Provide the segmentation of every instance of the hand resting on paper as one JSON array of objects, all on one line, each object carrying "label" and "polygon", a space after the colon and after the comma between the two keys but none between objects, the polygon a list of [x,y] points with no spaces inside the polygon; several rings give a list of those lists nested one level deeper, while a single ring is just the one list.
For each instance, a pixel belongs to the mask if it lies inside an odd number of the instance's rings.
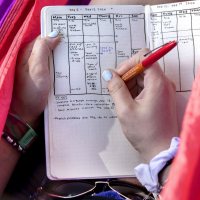
[{"label": "hand resting on paper", "polygon": [[19,56],[18,62],[16,66],[15,80],[13,96],[11,104],[11,112],[12,112],[18,115],[33,126],[35,126],[40,115],[43,112],[46,105],[49,91],[50,87],[50,79],[48,63],[48,58],[51,52],[51,50],[55,48],[59,41],[59,37],[52,38],[48,37],[42,39],[39,35],[33,42],[29,43],[25,49],[23,49]]},{"label": "hand resting on paper", "polygon": [[144,49],[140,51],[140,52],[124,62],[115,70],[117,71],[108,70],[107,73],[112,72],[108,81],[108,88],[116,107],[116,111],[124,134],[146,162],[149,162],[155,155],[164,150],[169,148],[171,138],[178,135],[178,127],[176,107],[176,93],[174,84],[165,76],[158,63],[156,63],[152,66],[144,71],[144,73],[131,80],[126,83],[119,77],[142,60],[145,53],[148,51]]},{"label": "hand resting on paper", "polygon": [[[50,86],[50,78],[48,64],[48,58],[52,49],[57,45],[59,41],[59,37],[52,37],[54,38],[46,37],[44,40],[38,37],[33,41],[19,54],[19,58],[17,62],[13,94],[10,111],[11,112],[17,115],[29,124],[34,128],[37,128],[39,121],[40,116],[44,110],[46,105]],[[0,142],[0,171],[5,173],[0,173],[0,197],[9,179],[20,156],[20,153],[7,142],[3,138]],[[19,129],[18,124],[13,124],[11,128],[12,128],[13,132],[23,135],[24,133],[19,133],[20,127]]]}]

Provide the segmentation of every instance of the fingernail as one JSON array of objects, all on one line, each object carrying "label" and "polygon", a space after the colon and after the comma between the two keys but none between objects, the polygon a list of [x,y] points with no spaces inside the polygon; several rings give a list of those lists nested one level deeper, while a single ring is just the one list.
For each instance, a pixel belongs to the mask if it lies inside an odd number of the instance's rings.
[{"label": "fingernail", "polygon": [[103,79],[106,81],[110,81],[111,80],[113,75],[112,76],[112,72],[108,70],[104,70],[102,74]]},{"label": "fingernail", "polygon": [[53,38],[58,36],[59,32],[56,30],[53,31],[48,34],[49,37]]}]

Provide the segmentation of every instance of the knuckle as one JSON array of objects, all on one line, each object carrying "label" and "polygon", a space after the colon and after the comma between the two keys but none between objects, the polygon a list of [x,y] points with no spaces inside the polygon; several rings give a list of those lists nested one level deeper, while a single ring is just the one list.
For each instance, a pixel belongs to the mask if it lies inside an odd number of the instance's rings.
[{"label": "knuckle", "polygon": [[166,78],[161,79],[160,82],[161,90],[166,93],[168,93],[166,92],[170,93],[170,91],[174,91],[175,92],[176,91],[176,87],[174,83],[175,82],[173,82],[166,77]]},{"label": "knuckle", "polygon": [[40,46],[45,48],[46,50],[46,51],[50,52],[52,49],[52,48],[49,42],[46,38],[40,38],[40,42],[39,40],[40,44]]}]

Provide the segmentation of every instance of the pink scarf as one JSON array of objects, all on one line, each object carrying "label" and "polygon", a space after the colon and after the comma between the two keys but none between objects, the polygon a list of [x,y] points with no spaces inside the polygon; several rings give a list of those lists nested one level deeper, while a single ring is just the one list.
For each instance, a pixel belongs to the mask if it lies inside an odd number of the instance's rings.
[{"label": "pink scarf", "polygon": [[12,94],[14,78],[16,59],[20,48],[37,37],[40,33],[40,12],[42,7],[50,5],[62,5],[67,3],[67,0],[17,0],[8,14],[0,30],[0,135],[1,135],[6,119],[10,105]]}]

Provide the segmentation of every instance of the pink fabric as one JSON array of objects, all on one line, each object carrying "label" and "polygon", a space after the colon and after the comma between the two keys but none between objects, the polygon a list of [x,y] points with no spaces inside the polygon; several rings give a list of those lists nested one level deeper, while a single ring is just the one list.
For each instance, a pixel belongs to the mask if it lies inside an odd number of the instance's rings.
[{"label": "pink fabric", "polygon": [[16,0],[0,0],[0,28],[4,22],[4,21],[6,18],[6,17],[10,11]]},{"label": "pink fabric", "polygon": [[32,40],[40,34],[40,12],[42,7],[48,5],[62,5],[67,3],[67,0],[17,0],[13,6],[5,21],[5,22],[0,31],[0,113],[1,111],[0,118],[0,135],[1,135],[5,122],[9,108],[11,100],[14,80],[14,76],[16,60],[20,47],[24,45],[28,42]]},{"label": "pink fabric", "polygon": [[[40,25],[39,21],[41,8],[46,5],[57,5],[65,4],[67,0],[17,0],[7,17],[7,23],[3,25],[0,31],[0,113],[0,135],[2,132],[9,108],[12,95],[15,68],[16,60],[20,47],[32,40],[40,33]],[[179,151],[169,175],[169,180],[162,194],[163,200],[187,200],[200,199],[200,192],[199,188],[200,184],[200,73],[194,83],[192,93],[187,108],[183,123],[183,127],[181,135],[181,142]]]},{"label": "pink fabric", "polygon": [[195,200],[200,199],[200,70],[199,73],[195,80],[193,84],[192,93],[188,103],[182,127],[180,148],[176,158],[169,175],[169,180],[162,194],[163,200]]}]

